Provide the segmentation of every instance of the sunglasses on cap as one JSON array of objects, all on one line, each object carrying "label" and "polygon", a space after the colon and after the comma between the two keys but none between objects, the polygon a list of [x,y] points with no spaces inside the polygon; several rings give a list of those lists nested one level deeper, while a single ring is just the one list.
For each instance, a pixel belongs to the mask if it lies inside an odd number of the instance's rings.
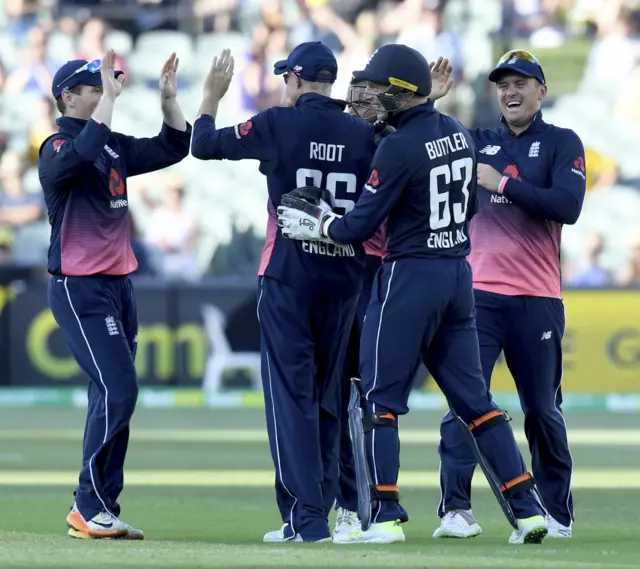
[{"label": "sunglasses on cap", "polygon": [[541,67],[541,65],[539,61],[534,55],[527,51],[523,50],[511,50],[503,55],[498,61],[498,65],[501,65],[509,61],[514,58],[530,62]]},{"label": "sunglasses on cap", "polygon": [[99,73],[101,66],[101,59],[96,59],[86,63],[60,82],[56,87],[58,88],[74,76],[84,72],[95,73]]}]

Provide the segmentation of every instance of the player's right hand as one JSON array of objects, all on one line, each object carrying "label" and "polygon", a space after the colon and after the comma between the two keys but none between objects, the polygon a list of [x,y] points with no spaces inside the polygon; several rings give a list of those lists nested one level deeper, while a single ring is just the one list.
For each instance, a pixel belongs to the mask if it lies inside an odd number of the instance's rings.
[{"label": "player's right hand", "polygon": [[114,100],[120,95],[125,79],[124,75],[122,73],[116,80],[115,75],[115,59],[116,55],[113,49],[109,49],[105,55],[101,62],[100,71],[103,89],[103,95]]},{"label": "player's right hand", "polygon": [[432,88],[429,99],[434,101],[444,97],[450,90],[453,84],[451,77],[453,69],[451,64],[447,58],[439,57],[436,62],[431,62],[430,65],[432,80]]},{"label": "player's right hand", "polygon": [[213,98],[219,100],[226,94],[232,80],[234,71],[234,61],[229,49],[224,49],[219,57],[214,57],[211,67],[205,79],[204,88],[204,96]]}]

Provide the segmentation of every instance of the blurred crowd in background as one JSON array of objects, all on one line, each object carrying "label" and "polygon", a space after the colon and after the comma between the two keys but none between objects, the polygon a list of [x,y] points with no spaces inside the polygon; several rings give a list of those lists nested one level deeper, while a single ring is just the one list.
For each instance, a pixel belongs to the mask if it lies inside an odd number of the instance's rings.
[{"label": "blurred crowd in background", "polygon": [[[565,287],[640,287],[640,27],[640,1],[610,0],[90,0],[5,0],[0,8],[0,266],[28,268],[44,273],[49,230],[36,169],[39,144],[56,129],[57,112],[50,94],[52,75],[69,58],[98,59],[107,48],[114,48],[128,81],[116,107],[113,129],[137,136],[156,135],[162,123],[157,88],[161,65],[173,50],[180,56],[180,102],[190,122],[194,121],[202,93],[202,81],[213,57],[228,46],[236,60],[236,76],[219,112],[219,126],[231,126],[268,107],[279,104],[283,88],[282,78],[272,75],[273,64],[300,42],[324,40],[338,55],[340,71],[332,96],[344,99],[352,70],[361,69],[377,46],[394,41],[419,49],[430,62],[442,54],[454,62],[455,89],[437,105],[441,110],[457,117],[467,126],[496,127],[500,115],[493,86],[485,77],[499,56],[512,47],[528,49],[538,56],[545,70],[550,93],[543,109],[545,121],[576,130],[586,146],[588,192],[581,220],[564,231],[562,253]],[[129,203],[135,222],[134,246],[140,262],[139,276],[195,281],[206,275],[256,275],[266,224],[266,187],[256,163],[202,162],[189,157],[173,169],[129,179]]]}]

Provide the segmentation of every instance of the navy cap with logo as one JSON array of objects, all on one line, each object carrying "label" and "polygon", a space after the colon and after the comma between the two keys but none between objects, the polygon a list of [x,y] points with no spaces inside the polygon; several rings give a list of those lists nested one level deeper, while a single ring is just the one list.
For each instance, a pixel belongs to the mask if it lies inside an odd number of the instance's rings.
[{"label": "navy cap with logo", "polygon": [[432,83],[431,72],[428,62],[421,53],[414,49],[402,44],[388,44],[377,49],[373,54],[363,70],[353,72],[352,81],[369,81],[385,85],[392,85],[406,89],[422,96],[427,96],[431,93]]},{"label": "navy cap with logo", "polygon": [[[84,85],[97,86],[102,85],[100,70],[101,59],[91,61],[83,60],[75,60],[69,61],[62,66],[55,74],[52,81],[52,91],[53,97],[57,99],[65,89],[70,89],[79,85]],[[114,74],[116,78],[124,72],[116,70]]]},{"label": "navy cap with logo", "polygon": [[532,54],[523,50],[511,50],[503,55],[498,62],[497,66],[492,70],[488,77],[490,81],[495,82],[499,81],[501,77],[509,73],[514,73],[522,76],[534,78],[542,84],[546,83],[545,77],[539,60]]},{"label": "navy cap with logo", "polygon": [[274,65],[274,75],[281,75],[287,73],[293,73],[305,80],[313,82],[321,82],[334,83],[337,77],[338,67],[337,61],[332,51],[324,44],[318,41],[306,42],[299,45],[291,52],[286,60],[277,61]]}]

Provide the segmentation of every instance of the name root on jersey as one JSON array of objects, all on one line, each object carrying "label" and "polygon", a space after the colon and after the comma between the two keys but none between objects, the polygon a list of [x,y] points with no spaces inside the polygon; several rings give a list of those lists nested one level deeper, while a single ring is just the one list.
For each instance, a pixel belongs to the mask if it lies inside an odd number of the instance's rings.
[{"label": "name root on jersey", "polygon": [[329,243],[320,241],[301,241],[302,248],[306,253],[324,255],[334,257],[355,257],[355,251],[352,245],[341,245],[333,243]]},{"label": "name root on jersey", "polygon": [[429,237],[427,244],[428,247],[432,249],[443,249],[452,248],[469,240],[463,229],[458,229],[454,231],[445,231],[437,233],[432,233]]}]

